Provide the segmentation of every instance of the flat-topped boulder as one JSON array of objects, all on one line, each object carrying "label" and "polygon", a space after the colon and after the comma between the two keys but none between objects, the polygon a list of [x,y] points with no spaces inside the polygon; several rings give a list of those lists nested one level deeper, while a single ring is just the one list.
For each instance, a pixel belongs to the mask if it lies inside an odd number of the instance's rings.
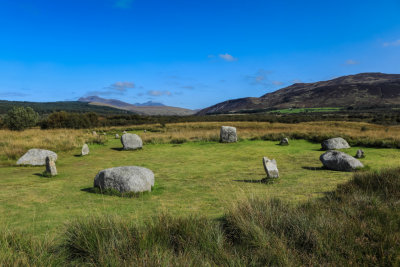
[{"label": "flat-topped boulder", "polygon": [[270,160],[269,158],[265,157],[263,157],[263,165],[266,173],[269,179],[270,178],[279,178],[279,172],[277,167],[277,163],[275,159]]},{"label": "flat-topped boulder", "polygon": [[352,171],[361,168],[365,167],[364,166],[359,160],[345,153],[340,151],[331,150],[326,152],[320,156],[320,160],[327,169],[339,171]]},{"label": "flat-topped boulder", "polygon": [[96,176],[94,180],[94,187],[97,187],[103,190],[106,189],[114,189],[122,193],[129,192],[133,192],[137,193],[140,192],[151,191],[151,189],[154,185],[155,180],[154,173],[150,170],[146,168],[137,166],[124,166],[120,167],[116,167],[103,170],[99,172]]},{"label": "flat-topped boulder", "polygon": [[42,166],[46,164],[46,157],[51,157],[55,163],[56,159],[57,161],[57,154],[54,152],[49,150],[39,149],[30,149],[20,158],[18,159],[17,164],[18,165],[25,165]]},{"label": "flat-topped boulder", "polygon": [[347,141],[344,139],[340,137],[335,137],[337,138],[333,138],[325,140],[321,143],[321,145],[323,150],[328,150],[343,149],[350,148],[350,147]]},{"label": "flat-topped boulder", "polygon": [[220,142],[225,143],[230,143],[237,142],[237,136],[236,129],[235,127],[227,126],[222,126],[220,132]]},{"label": "flat-topped boulder", "polygon": [[126,133],[121,136],[121,141],[124,150],[130,150],[141,149],[143,145],[142,139],[137,135],[136,134]]}]

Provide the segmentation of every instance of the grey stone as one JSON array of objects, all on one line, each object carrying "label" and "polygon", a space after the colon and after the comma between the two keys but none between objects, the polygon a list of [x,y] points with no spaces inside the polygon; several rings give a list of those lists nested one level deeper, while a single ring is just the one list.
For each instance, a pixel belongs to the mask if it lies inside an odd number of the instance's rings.
[{"label": "grey stone", "polygon": [[338,138],[334,138],[328,139],[323,141],[321,145],[323,150],[328,150],[341,149],[350,148],[350,147],[346,140],[340,137],[336,137]]},{"label": "grey stone", "polygon": [[146,133],[148,131],[146,129],[142,132]]},{"label": "grey stone", "polygon": [[57,175],[57,171],[55,162],[53,158],[48,156],[46,158],[46,173],[51,176],[55,176]]},{"label": "grey stone", "polygon": [[86,144],[84,144],[81,151],[81,155],[83,156],[88,155],[90,151],[88,145]]},{"label": "grey stone", "polygon": [[280,141],[280,145],[285,146],[285,145],[289,145],[289,141],[288,138],[284,138]]},{"label": "grey stone", "polygon": [[133,150],[142,148],[143,145],[142,140],[138,135],[129,133],[127,133],[123,135],[122,134],[121,141],[124,150]]},{"label": "grey stone", "polygon": [[96,131],[92,131],[92,135],[97,136],[97,135]]},{"label": "grey stone", "polygon": [[360,149],[358,150],[357,151],[355,157],[356,158],[364,158],[364,156],[365,158],[364,151]]},{"label": "grey stone", "polygon": [[115,134],[115,139],[119,139],[120,138],[119,134]]},{"label": "grey stone", "polygon": [[56,162],[57,158],[57,154],[55,152],[47,150],[41,149],[30,149],[17,161],[17,165],[25,165],[42,166],[46,164],[46,158],[47,156],[52,157]]},{"label": "grey stone", "polygon": [[103,170],[99,172],[96,176],[94,180],[94,186],[103,189],[113,189],[117,190],[122,193],[125,192],[139,192],[150,191],[155,182],[154,173],[150,170],[146,168],[142,167],[134,166],[125,166],[121,167],[116,167]]},{"label": "grey stone", "polygon": [[265,157],[263,157],[263,165],[266,173],[269,179],[270,178],[279,178],[279,172],[277,166],[276,160],[274,159],[270,160],[269,158]]},{"label": "grey stone", "polygon": [[103,134],[104,135],[106,135],[105,131]]},{"label": "grey stone", "polygon": [[360,161],[353,157],[343,152],[332,150],[326,152],[320,156],[320,160],[327,169],[329,169],[339,171],[351,171],[355,170],[359,168],[363,168],[364,166]]},{"label": "grey stone", "polygon": [[126,134],[128,132],[124,130],[123,133],[124,134]]},{"label": "grey stone", "polygon": [[235,127],[227,126],[222,126],[220,132],[220,142],[224,143],[228,143],[237,142],[237,136],[236,129]]}]

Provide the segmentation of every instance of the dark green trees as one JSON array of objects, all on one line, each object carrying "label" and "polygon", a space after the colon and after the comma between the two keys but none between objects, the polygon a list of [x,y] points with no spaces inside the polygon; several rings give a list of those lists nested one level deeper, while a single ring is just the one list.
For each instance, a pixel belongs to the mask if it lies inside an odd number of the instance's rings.
[{"label": "dark green trees", "polygon": [[10,109],[4,119],[4,124],[11,130],[16,130],[20,131],[25,129],[31,127],[35,126],[39,120],[39,116],[37,112],[35,112],[32,108],[28,107],[24,108],[25,107],[13,107],[11,110]]}]

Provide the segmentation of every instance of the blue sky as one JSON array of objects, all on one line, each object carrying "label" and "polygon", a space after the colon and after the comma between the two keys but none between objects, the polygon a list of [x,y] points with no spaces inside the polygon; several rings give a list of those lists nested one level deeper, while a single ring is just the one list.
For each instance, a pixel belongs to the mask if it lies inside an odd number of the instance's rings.
[{"label": "blue sky", "polygon": [[197,0],[172,0],[168,1],[140,0],[1,0],[0,5],[0,99],[35,101],[52,101],[75,100],[82,96],[92,95],[123,100],[132,103],[152,100],[169,105],[198,109],[229,99],[250,96],[258,96],[298,82],[312,82],[349,74],[368,72],[400,73],[400,0],[297,1],[283,0],[279,1]]}]

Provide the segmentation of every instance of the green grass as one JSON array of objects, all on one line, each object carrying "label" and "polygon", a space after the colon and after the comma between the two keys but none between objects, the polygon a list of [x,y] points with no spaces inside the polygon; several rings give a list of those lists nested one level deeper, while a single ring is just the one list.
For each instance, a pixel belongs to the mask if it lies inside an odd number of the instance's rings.
[{"label": "green grass", "polygon": [[[190,142],[182,144],[149,144],[139,151],[120,151],[120,141],[109,137],[109,141],[104,145],[90,145],[90,155],[83,157],[73,156],[79,154],[79,150],[59,153],[57,164],[58,175],[52,179],[40,176],[45,167],[0,167],[0,226],[13,230],[22,230],[35,236],[55,236],[70,219],[95,216],[116,215],[142,224],[150,218],[166,211],[172,216],[181,216],[193,214],[200,214],[208,218],[219,218],[233,202],[250,197],[269,198],[276,197],[292,203],[304,202],[309,199],[322,196],[324,192],[333,190],[337,184],[347,181],[352,174],[320,169],[320,145],[301,140],[291,140],[290,145],[283,147],[272,141],[243,141],[233,144],[223,144],[215,142]],[[135,198],[127,198],[91,193],[94,177],[100,170],[112,167],[134,165],[146,167],[154,171],[157,185],[154,192]],[[364,148],[366,158],[361,161],[373,170],[394,166],[399,163],[400,150]],[[261,159],[264,155],[276,159],[281,177],[272,184],[259,183],[265,176]],[[358,147],[354,147],[345,151],[352,155],[355,154]]]},{"label": "green grass", "polygon": [[320,108],[292,108],[276,110],[271,111],[268,113],[274,113],[291,114],[297,113],[312,112],[332,112],[341,110],[344,108],[338,107],[322,107]]}]

